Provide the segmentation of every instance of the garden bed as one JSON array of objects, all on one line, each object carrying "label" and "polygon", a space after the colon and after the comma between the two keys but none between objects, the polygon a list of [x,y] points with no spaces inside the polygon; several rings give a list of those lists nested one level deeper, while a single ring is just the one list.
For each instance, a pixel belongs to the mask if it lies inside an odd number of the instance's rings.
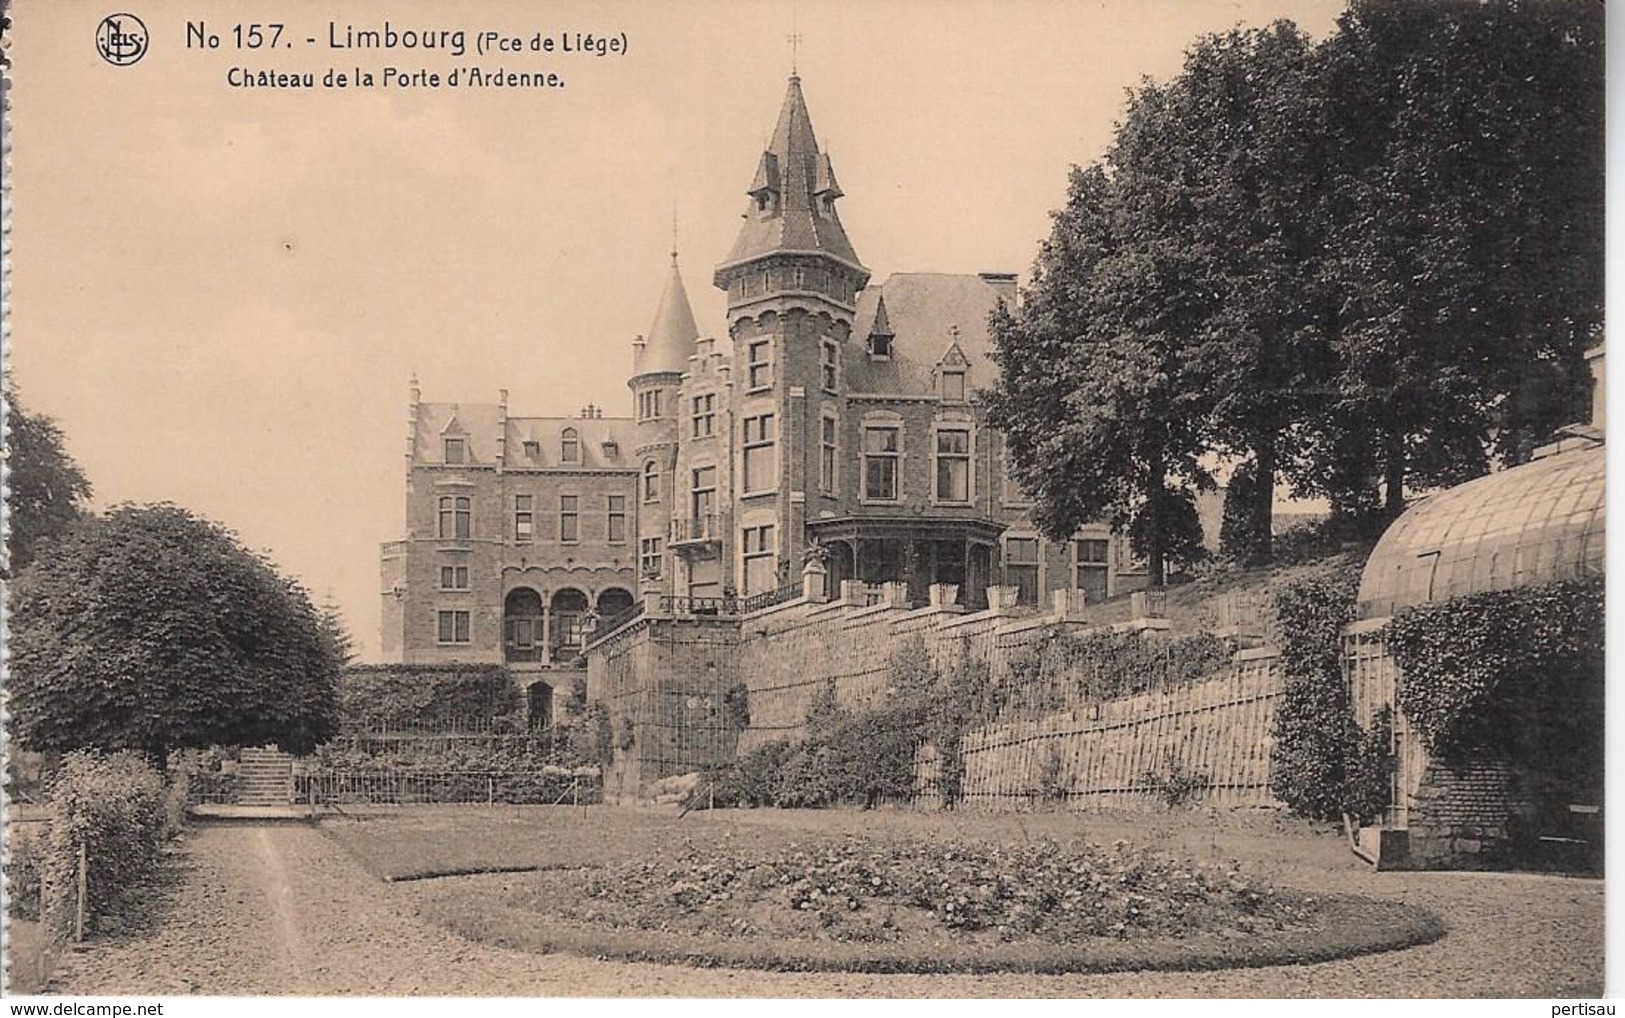
[{"label": "garden bed", "polygon": [[473,881],[425,900],[427,916],[471,939],[517,949],[623,959],[793,971],[914,972],[1086,972],[1212,969],[1321,961],[1430,942],[1444,933],[1436,916],[1412,906],[1352,896],[1314,897],[1271,887],[1233,865],[1217,866],[1118,845],[1109,848],[1044,840],[1015,845],[848,838],[765,851],[688,851],[671,859],[620,862],[587,870],[539,872],[519,879]]}]

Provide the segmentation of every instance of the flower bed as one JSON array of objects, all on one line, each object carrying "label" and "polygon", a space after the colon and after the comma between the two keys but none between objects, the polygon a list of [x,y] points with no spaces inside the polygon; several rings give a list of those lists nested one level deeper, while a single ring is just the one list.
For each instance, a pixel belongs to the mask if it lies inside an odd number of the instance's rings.
[{"label": "flower bed", "polygon": [[851,838],[757,853],[690,851],[672,860],[622,862],[590,870],[546,872],[458,889],[428,903],[428,914],[468,937],[523,949],[697,964],[799,970],[888,971],[1102,971],[1138,968],[1213,968],[1320,960],[1425,942],[1442,935],[1442,925],[1425,912],[1401,904],[1346,897],[1318,899],[1269,887],[1232,865],[1215,867],[1118,844],[1108,848],[1047,840],[998,845]]}]

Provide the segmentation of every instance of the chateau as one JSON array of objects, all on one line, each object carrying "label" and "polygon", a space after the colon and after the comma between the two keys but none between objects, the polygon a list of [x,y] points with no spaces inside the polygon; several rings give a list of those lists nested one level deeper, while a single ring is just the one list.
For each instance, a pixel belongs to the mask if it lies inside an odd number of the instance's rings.
[{"label": "chateau", "polygon": [[382,547],[383,647],[386,658],[405,663],[506,662],[523,671],[542,671],[574,662],[587,634],[654,590],[699,611],[729,613],[798,593],[809,548],[822,548],[832,589],[845,580],[906,583],[909,596],[923,603],[929,586],[947,583],[965,608],[984,608],[990,584],[1018,588],[1021,604],[1048,603],[1050,591],[1077,588],[1096,600],[1145,585],[1142,570],[1105,526],[1089,526],[1065,543],[1044,542],[1030,523],[1026,499],[1007,479],[1004,445],[973,396],[996,380],[987,318],[1000,303],[1018,299],[1014,274],[897,273],[874,285],[836,213],[842,191],[829,156],[820,151],[797,76],[792,75],[770,143],[754,168],[739,236],[711,277],[726,299],[726,338],[700,337],[676,254],[650,331],[633,342],[632,417],[606,417],[594,406],[571,418],[511,415],[505,391],[491,404],[425,402],[413,381],[409,406],[405,538]]}]

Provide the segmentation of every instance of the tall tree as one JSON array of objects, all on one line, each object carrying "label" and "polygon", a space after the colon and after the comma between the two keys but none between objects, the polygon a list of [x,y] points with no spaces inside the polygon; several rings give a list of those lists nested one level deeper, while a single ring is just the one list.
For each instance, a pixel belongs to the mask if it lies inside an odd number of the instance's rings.
[{"label": "tall tree", "polygon": [[[1455,483],[1487,470],[1492,454],[1515,463],[1558,425],[1582,418],[1586,387],[1582,351],[1600,332],[1603,303],[1603,11],[1601,3],[1510,0],[1482,3],[1355,0],[1322,48],[1320,77],[1325,133],[1340,154],[1328,190],[1333,217],[1327,282],[1339,292],[1335,341],[1342,363],[1341,398],[1327,405],[1316,446],[1324,454],[1368,449],[1389,516],[1403,509],[1405,489]],[[1322,458],[1319,472],[1330,477],[1340,465]]]},{"label": "tall tree", "polygon": [[1330,156],[1315,125],[1314,50],[1307,37],[1286,20],[1262,29],[1202,37],[1188,53],[1182,72],[1162,90],[1166,101],[1138,112],[1160,119],[1154,133],[1164,158],[1144,163],[1147,187],[1174,200],[1146,204],[1139,218],[1187,254],[1196,317],[1185,372],[1192,385],[1209,394],[1214,438],[1222,451],[1251,459],[1253,474],[1249,560],[1268,561],[1272,552],[1271,521],[1278,474],[1297,472],[1296,425],[1323,394],[1335,366],[1324,330],[1325,296],[1320,281],[1326,239],[1321,194]]},{"label": "tall tree", "polygon": [[305,591],[241,545],[232,532],[172,505],[120,506],[101,517],[89,517],[19,579],[12,617],[10,704],[15,738],[28,749],[130,749],[144,752],[161,766],[172,748],[277,744],[293,753],[306,753],[334,734],[338,655]]},{"label": "tall tree", "polygon": [[9,514],[9,537],[10,569],[14,573],[27,567],[35,558],[43,542],[63,537],[80,519],[92,491],[90,482],[66,451],[63,434],[51,418],[26,412],[17,402],[14,391],[8,386],[5,391],[6,419],[7,507]]},{"label": "tall tree", "polygon": [[1001,375],[997,387],[983,394],[994,425],[1005,431],[1015,479],[1034,501],[1033,521],[1052,539],[1065,539],[1084,523],[1103,519],[1133,533],[1136,550],[1147,559],[1152,584],[1163,584],[1170,537],[1184,522],[1169,504],[1170,494],[1203,477],[1196,461],[1192,425],[1200,418],[1186,411],[1178,384],[1179,306],[1156,301],[1180,271],[1177,253],[1149,241],[1136,246],[1132,218],[1124,213],[1119,181],[1099,165],[1074,170],[1067,205],[1054,214],[1054,230],[1042,248],[1021,308],[996,311],[991,323]]}]

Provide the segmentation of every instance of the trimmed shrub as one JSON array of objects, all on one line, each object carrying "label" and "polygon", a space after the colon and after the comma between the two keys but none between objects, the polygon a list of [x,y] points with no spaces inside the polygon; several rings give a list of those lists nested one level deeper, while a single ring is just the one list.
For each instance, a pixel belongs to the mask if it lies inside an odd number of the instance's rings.
[{"label": "trimmed shrub", "polygon": [[141,757],[128,752],[103,756],[87,753],[70,753],[51,788],[49,833],[44,844],[42,915],[48,929],[55,937],[73,934],[76,914],[78,861],[81,845],[86,855],[86,915],[88,928],[96,928],[122,905],[124,895],[148,876],[157,860],[165,828],[165,787],[157,772]]},{"label": "trimmed shrub", "polygon": [[470,664],[416,665],[352,665],[342,672],[338,685],[342,729],[411,729],[451,731],[472,726],[519,727],[522,716],[521,695],[503,666]]}]

